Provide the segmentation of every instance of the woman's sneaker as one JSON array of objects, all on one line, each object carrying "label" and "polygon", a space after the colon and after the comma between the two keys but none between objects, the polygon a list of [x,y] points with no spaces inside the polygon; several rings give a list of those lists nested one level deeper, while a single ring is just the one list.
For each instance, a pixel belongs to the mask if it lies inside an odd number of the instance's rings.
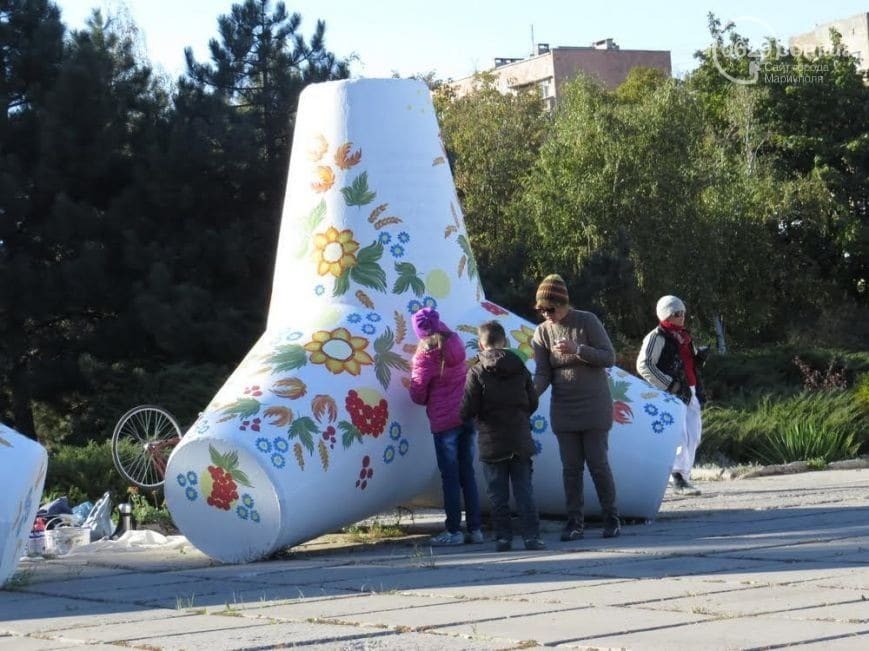
[{"label": "woman's sneaker", "polygon": [[530,538],[524,540],[524,545],[526,550],[542,550],[546,548],[545,543],[539,538]]},{"label": "woman's sneaker", "polygon": [[561,534],[560,541],[572,541],[582,539],[584,535],[583,530],[583,525],[575,520],[568,520]]},{"label": "woman's sneaker", "polygon": [[701,491],[694,486],[683,477],[682,473],[676,472],[672,472],[672,480],[673,490],[676,494],[687,495],[700,495]]},{"label": "woman's sneaker", "polygon": [[431,538],[430,543],[433,546],[452,546],[464,544],[464,534],[461,532],[453,532],[445,531],[440,534]]},{"label": "woman's sneaker", "polygon": [[476,529],[472,530],[465,535],[464,542],[470,544],[482,544],[484,541],[484,536],[482,530]]},{"label": "woman's sneaker", "polygon": [[510,551],[512,547],[512,541],[506,538],[498,538],[496,541],[496,552],[503,552]]}]

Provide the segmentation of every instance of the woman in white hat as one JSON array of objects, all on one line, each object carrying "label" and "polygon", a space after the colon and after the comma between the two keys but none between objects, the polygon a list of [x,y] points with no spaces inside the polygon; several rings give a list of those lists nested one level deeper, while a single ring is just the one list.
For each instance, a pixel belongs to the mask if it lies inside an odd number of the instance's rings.
[{"label": "woman in white hat", "polygon": [[643,340],[637,360],[636,367],[639,374],[653,386],[678,396],[687,405],[681,443],[677,449],[672,471],[672,484],[675,492],[682,494],[699,495],[701,491],[690,483],[690,475],[694,464],[696,451],[700,443],[702,431],[701,406],[704,400],[699,371],[709,348],[698,349],[685,325],[686,308],[682,300],[671,294],[658,299],[656,310],[659,323]]}]

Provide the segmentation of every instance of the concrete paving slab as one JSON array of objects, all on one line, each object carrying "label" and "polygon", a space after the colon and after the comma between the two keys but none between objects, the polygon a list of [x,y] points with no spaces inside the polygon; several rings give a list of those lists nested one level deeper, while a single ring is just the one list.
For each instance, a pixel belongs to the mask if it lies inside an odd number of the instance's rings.
[{"label": "concrete paving slab", "polygon": [[607,648],[686,651],[695,651],[699,648],[711,650],[773,648],[811,643],[826,643],[825,649],[838,649],[847,639],[851,642],[862,640],[863,650],[869,642],[869,630],[865,626],[813,621],[805,622],[769,617],[753,617],[710,620],[698,623],[647,629],[634,626],[633,611],[624,614],[624,621],[630,625],[606,635],[582,635],[572,639],[565,639],[560,643],[577,648]]},{"label": "concrete paving slab", "polygon": [[539,644],[581,648],[751,648],[796,645],[829,649],[869,648],[869,624],[864,596],[869,597],[869,470],[845,470],[734,481],[702,482],[702,497],[667,497],[655,523],[626,525],[620,538],[603,541],[594,522],[585,541],[559,542],[560,521],[544,521],[545,551],[496,554],[491,545],[429,548],[427,538],[442,528],[442,515],[435,510],[421,512],[405,538],[368,545],[333,535],[291,549],[279,559],[245,565],[220,565],[197,553],[153,550],[24,562],[13,590],[0,590],[0,649],[89,649],[257,649],[296,645],[317,649],[456,649],[531,648]]}]

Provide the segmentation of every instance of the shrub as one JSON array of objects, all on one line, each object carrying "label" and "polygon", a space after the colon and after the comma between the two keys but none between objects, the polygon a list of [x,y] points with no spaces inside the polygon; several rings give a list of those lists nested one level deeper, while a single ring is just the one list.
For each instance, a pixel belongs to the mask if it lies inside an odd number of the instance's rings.
[{"label": "shrub", "polygon": [[101,443],[91,442],[84,446],[61,445],[50,451],[49,456],[44,494],[54,496],[66,495],[72,505],[89,500],[95,502],[107,489],[112,495],[112,501],[116,503],[127,495],[127,484],[116,470],[112,461],[110,440]]},{"label": "shrub", "polygon": [[854,391],[816,391],[787,396],[766,395],[759,399],[743,398],[735,401],[729,406],[714,405],[704,411],[704,427],[702,443],[697,455],[703,460],[713,460],[716,454],[722,454],[732,461],[769,463],[778,453],[778,464],[787,456],[789,461],[806,460],[815,457],[829,461],[853,456],[867,444],[869,418],[857,408]]},{"label": "shrub", "polygon": [[840,429],[824,429],[820,424],[811,422],[794,422],[785,428],[758,439],[754,444],[753,449],[758,461],[764,464],[779,464],[805,460],[817,465],[819,460],[825,463],[855,457],[860,444],[854,442],[854,434]]}]

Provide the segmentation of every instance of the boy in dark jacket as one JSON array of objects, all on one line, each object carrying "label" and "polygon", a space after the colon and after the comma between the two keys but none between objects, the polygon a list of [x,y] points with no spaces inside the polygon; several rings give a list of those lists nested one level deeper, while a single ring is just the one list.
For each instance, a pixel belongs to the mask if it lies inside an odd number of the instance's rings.
[{"label": "boy in dark jacket", "polygon": [[476,361],[467,374],[460,413],[462,419],[476,418],[479,452],[491,505],[497,551],[509,551],[512,545],[511,515],[509,501],[511,483],[520,519],[525,548],[533,551],[546,548],[539,535],[539,518],[532,487],[532,459],[535,449],[531,435],[530,416],[538,408],[538,399],[530,373],[517,355],[506,349],[507,339],[503,326],[495,320],[481,325],[478,329],[480,353]]}]

